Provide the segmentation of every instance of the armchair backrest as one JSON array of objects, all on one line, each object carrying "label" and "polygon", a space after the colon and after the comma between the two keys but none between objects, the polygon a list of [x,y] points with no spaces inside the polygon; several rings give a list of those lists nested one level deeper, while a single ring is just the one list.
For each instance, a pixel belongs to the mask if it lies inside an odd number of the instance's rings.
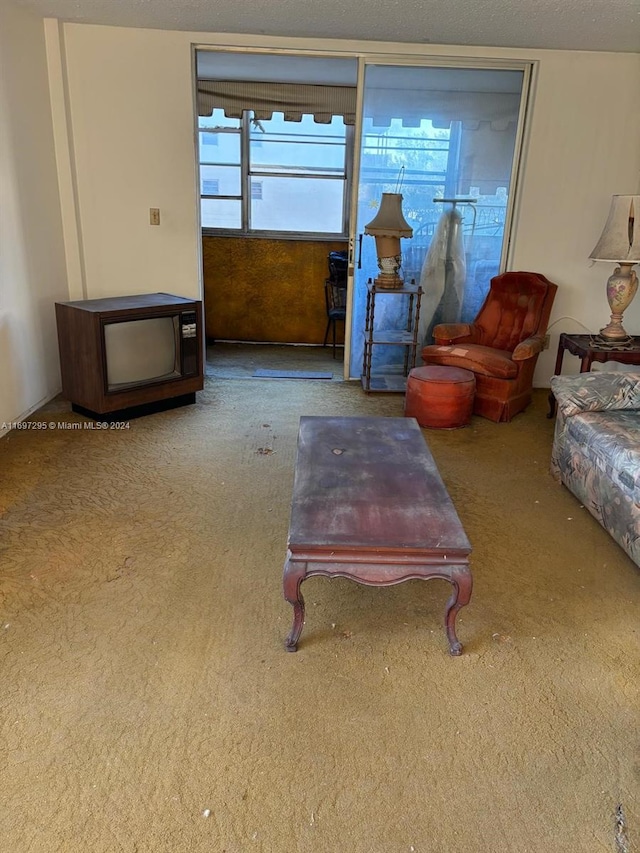
[{"label": "armchair backrest", "polygon": [[489,292],[474,322],[480,331],[480,343],[485,346],[512,352],[520,342],[534,335],[543,335],[546,331],[557,286],[540,273],[515,271],[501,274],[491,279]]},{"label": "armchair backrest", "polygon": [[348,260],[348,251],[331,251],[328,255],[329,277],[334,283],[346,286],[347,282]]}]

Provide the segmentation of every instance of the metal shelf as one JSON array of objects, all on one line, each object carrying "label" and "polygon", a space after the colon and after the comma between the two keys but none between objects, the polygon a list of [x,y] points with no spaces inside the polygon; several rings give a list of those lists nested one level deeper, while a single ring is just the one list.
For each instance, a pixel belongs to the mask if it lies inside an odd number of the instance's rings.
[{"label": "metal shelf", "polygon": [[366,382],[364,374],[361,378],[363,386],[368,393],[382,392],[405,393],[406,389],[407,377],[402,375],[394,374],[372,374],[368,380],[368,386],[364,384]]},{"label": "metal shelf", "polygon": [[[365,320],[363,367],[361,378],[363,389],[367,392],[387,392],[404,393],[406,389],[406,378],[416,362],[418,341],[417,341],[422,289],[414,283],[396,288],[380,288],[370,279],[367,284],[367,300]],[[375,329],[375,309],[377,295],[393,295],[408,296],[405,327],[396,329]],[[373,347],[378,346],[400,346],[405,348],[402,373],[390,371],[383,373],[372,372]]]}]

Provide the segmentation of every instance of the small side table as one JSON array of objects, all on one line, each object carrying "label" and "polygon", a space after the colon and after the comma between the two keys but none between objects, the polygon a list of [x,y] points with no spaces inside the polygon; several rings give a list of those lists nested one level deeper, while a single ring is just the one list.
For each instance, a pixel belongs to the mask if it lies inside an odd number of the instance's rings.
[{"label": "small side table", "polygon": [[[554,375],[560,375],[562,368],[563,358],[565,350],[581,359],[580,373],[589,372],[593,362],[605,363],[609,361],[615,361],[623,364],[640,365],[640,336],[634,336],[629,344],[620,347],[612,346],[604,346],[598,343],[595,335],[585,334],[576,335],[561,333],[559,341]],[[555,414],[556,403],[554,395],[550,391],[549,398],[549,409],[548,418],[553,418]]]}]

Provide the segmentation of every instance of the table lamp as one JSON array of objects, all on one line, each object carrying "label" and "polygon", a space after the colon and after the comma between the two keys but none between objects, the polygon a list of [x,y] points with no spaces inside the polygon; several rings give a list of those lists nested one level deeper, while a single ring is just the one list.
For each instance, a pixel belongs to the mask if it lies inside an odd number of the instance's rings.
[{"label": "table lamp", "polygon": [[612,313],[609,324],[600,330],[599,340],[604,343],[619,344],[628,342],[630,337],[622,325],[623,313],[631,303],[637,291],[638,283],[636,272],[631,268],[640,261],[640,195],[614,195],[606,224],[599,240],[589,257],[595,261],[615,261],[619,263],[607,283],[607,299]]},{"label": "table lamp", "polygon": [[402,202],[403,196],[399,193],[383,193],[379,209],[373,220],[364,227],[364,234],[375,236],[377,261],[380,274],[375,280],[376,287],[394,289],[402,287],[404,283],[399,274],[402,262],[400,237],[413,237],[413,230],[405,220],[402,211]]}]

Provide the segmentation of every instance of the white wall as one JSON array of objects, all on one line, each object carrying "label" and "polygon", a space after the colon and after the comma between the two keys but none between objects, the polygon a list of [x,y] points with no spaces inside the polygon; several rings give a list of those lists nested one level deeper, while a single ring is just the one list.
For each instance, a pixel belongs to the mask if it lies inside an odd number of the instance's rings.
[{"label": "white wall", "polygon": [[60,388],[54,306],[54,301],[68,299],[59,201],[48,85],[44,35],[42,19],[20,9],[2,5],[0,11],[0,435],[7,431],[5,424],[20,420],[58,392]]},{"label": "white wall", "polygon": [[[554,369],[558,338],[561,331],[573,333],[596,332],[609,321],[610,311],[606,298],[606,281],[616,265],[588,260],[605,223],[613,194],[637,193],[640,188],[640,55],[549,51],[541,55],[520,197],[520,210],[514,238],[511,268],[540,271],[559,285],[550,325],[551,347],[539,357],[535,384],[546,387]],[[624,325],[630,334],[640,335],[640,297],[626,311]],[[579,360],[565,353],[563,372],[579,372]]]},{"label": "white wall", "polygon": [[[71,131],[74,148],[85,289],[87,298],[161,291],[199,298],[201,273],[194,121],[191,40],[181,33],[75,25],[64,27],[64,51],[67,61]],[[150,226],[149,208],[160,208],[160,226]]]}]

